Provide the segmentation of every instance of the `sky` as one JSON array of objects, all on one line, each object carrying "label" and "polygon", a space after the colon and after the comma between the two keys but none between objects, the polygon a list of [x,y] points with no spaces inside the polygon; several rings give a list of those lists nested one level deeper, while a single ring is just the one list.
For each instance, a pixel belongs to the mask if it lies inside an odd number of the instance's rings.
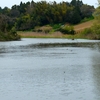
[{"label": "sky", "polygon": [[[24,3],[28,2],[29,1],[33,1],[31,0],[8,0],[10,1],[6,0],[2,0],[2,2],[0,2],[0,7],[4,8],[5,7],[11,8],[12,6],[16,4],[17,5],[19,5],[21,1]],[[98,1],[96,0],[82,0],[84,4],[93,5],[95,7],[99,6],[98,5]],[[64,1],[71,2],[73,0],[33,0],[34,2],[41,1],[48,1],[46,2],[52,1],[50,2],[54,1],[59,2],[57,3]]]}]

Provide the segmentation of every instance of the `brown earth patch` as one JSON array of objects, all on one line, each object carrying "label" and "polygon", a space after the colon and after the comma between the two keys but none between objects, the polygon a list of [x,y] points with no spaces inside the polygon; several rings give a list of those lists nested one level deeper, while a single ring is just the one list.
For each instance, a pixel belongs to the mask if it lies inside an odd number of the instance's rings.
[{"label": "brown earth patch", "polygon": [[74,29],[77,33],[80,32],[86,28],[90,28],[93,24],[95,21],[96,20],[92,20],[92,21],[85,22],[74,26]]}]

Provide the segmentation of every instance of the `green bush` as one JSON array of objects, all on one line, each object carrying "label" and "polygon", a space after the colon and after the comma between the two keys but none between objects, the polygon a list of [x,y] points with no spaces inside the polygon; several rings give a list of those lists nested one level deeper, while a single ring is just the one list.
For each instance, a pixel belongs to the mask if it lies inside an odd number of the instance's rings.
[{"label": "green bush", "polygon": [[88,38],[93,39],[100,39],[100,25],[98,24],[94,24],[91,28],[87,28],[83,30],[85,31],[82,31],[81,35]]},{"label": "green bush", "polygon": [[6,33],[0,32],[0,41],[9,41],[16,40],[20,40],[20,36],[16,33],[17,34],[13,34],[9,32]]},{"label": "green bush", "polygon": [[68,25],[63,25],[65,26],[61,26],[59,29],[59,31],[63,33],[64,34],[70,34],[74,35],[75,33],[74,28],[73,27]]},{"label": "green bush", "polygon": [[61,26],[61,24],[53,24],[55,25],[51,25],[51,26],[55,31],[59,29]]},{"label": "green bush", "polygon": [[94,24],[91,28],[94,35],[95,35],[95,39],[100,39],[100,24]]},{"label": "green bush", "polygon": [[94,24],[92,27],[92,31],[96,34],[100,35],[100,24]]},{"label": "green bush", "polygon": [[12,29],[10,31],[11,34],[16,35],[17,32],[15,27],[12,27]]},{"label": "green bush", "polygon": [[86,28],[86,30],[85,28],[83,32],[82,30],[82,34],[84,35],[88,35],[92,33],[92,32],[91,28]]},{"label": "green bush", "polygon": [[92,16],[88,18],[86,17],[83,19],[82,19],[80,23],[86,22],[94,19],[94,17]]}]

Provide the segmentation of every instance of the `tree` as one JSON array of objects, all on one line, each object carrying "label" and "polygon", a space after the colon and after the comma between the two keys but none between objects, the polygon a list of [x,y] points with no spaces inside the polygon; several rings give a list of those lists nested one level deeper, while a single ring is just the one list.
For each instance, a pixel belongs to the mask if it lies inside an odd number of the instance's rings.
[{"label": "tree", "polygon": [[[100,41],[100,5],[97,9],[96,7],[95,13],[94,11],[93,15],[96,20],[96,21],[92,27],[91,28],[92,32],[94,36],[94,39],[99,39]],[[98,0],[98,1],[99,1],[99,0]],[[99,3],[100,3],[100,2],[99,2]]]},{"label": "tree", "polygon": [[85,6],[81,0],[72,0],[71,3],[66,2],[62,2],[58,3],[55,1],[50,3],[49,1],[49,3],[45,1],[40,1],[36,3],[32,0],[30,3],[29,1],[25,3],[21,2],[20,5],[13,5],[11,9],[10,9],[6,7],[4,9],[0,8],[0,14],[4,15],[8,17],[9,17],[9,19],[11,20],[7,21],[7,25],[6,27],[10,26],[9,27],[10,30],[10,27],[16,23],[16,26],[18,30],[27,30],[32,29],[36,26],[42,26],[48,24],[66,23],[75,24],[79,23],[83,18],[92,16],[92,14],[94,10],[94,8],[90,6],[86,5]]},{"label": "tree", "polygon": [[81,17],[82,15],[82,19],[91,17],[93,13],[95,10],[94,6],[86,5],[85,4],[81,6],[80,11],[81,9],[81,15],[82,13]]},{"label": "tree", "polygon": [[18,35],[14,26],[14,24],[11,19],[11,18],[6,15],[0,14],[0,41],[3,40],[1,41],[10,40],[16,40],[20,39],[20,36]]},{"label": "tree", "polygon": [[[95,12],[93,13],[93,17],[94,16],[96,20],[100,22],[100,6],[97,8],[96,8]],[[98,0],[99,6],[100,4],[100,0]]]},{"label": "tree", "polygon": [[0,6],[0,15],[2,12],[2,8]]},{"label": "tree", "polygon": [[100,4],[100,0],[98,0],[99,6]]},{"label": "tree", "polygon": [[10,10],[8,7],[4,7],[2,10],[2,14],[7,15],[8,17]]},{"label": "tree", "polygon": [[6,33],[10,31],[14,25],[15,23],[13,19],[8,16],[1,14],[0,15],[0,31]]},{"label": "tree", "polygon": [[69,16],[68,17],[69,23],[74,24],[76,24],[80,22],[81,21],[81,17],[78,11],[73,7],[73,9],[69,12]]},{"label": "tree", "polygon": [[8,17],[2,14],[0,14],[0,32],[6,32],[7,31],[8,21]]},{"label": "tree", "polygon": [[[76,10],[72,11],[75,13],[72,13],[77,15],[75,17],[76,21],[73,23],[77,24],[76,23],[80,22],[80,21],[82,17],[81,15],[82,15],[81,11],[81,7],[83,4],[83,2],[79,0],[72,0],[71,3],[71,4],[74,8]],[[79,22],[78,20],[79,18]],[[73,19],[74,19],[74,18],[73,17]],[[76,18],[77,18],[78,19],[76,19]]]},{"label": "tree", "polygon": [[77,1],[76,0],[72,0],[71,3],[71,5],[76,6],[77,6]]},{"label": "tree", "polygon": [[79,0],[72,0],[70,4],[74,6],[82,6],[83,4],[83,2]]},{"label": "tree", "polygon": [[98,20],[100,23],[100,7],[98,7],[93,14],[93,15],[97,21]]},{"label": "tree", "polygon": [[12,17],[16,18],[20,16],[20,10],[19,12],[18,7],[19,6],[16,5],[12,6],[12,7],[10,11],[10,17]]}]

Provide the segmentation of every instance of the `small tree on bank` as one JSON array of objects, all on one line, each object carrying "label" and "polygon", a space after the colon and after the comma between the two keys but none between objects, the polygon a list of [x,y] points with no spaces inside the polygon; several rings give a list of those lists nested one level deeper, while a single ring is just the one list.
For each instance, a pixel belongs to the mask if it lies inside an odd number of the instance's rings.
[{"label": "small tree on bank", "polygon": [[16,30],[14,26],[15,23],[14,22],[11,18],[5,15],[1,14],[0,15],[0,41],[3,40],[1,41],[10,40],[15,40],[20,39],[20,38],[19,34],[18,36]]}]

